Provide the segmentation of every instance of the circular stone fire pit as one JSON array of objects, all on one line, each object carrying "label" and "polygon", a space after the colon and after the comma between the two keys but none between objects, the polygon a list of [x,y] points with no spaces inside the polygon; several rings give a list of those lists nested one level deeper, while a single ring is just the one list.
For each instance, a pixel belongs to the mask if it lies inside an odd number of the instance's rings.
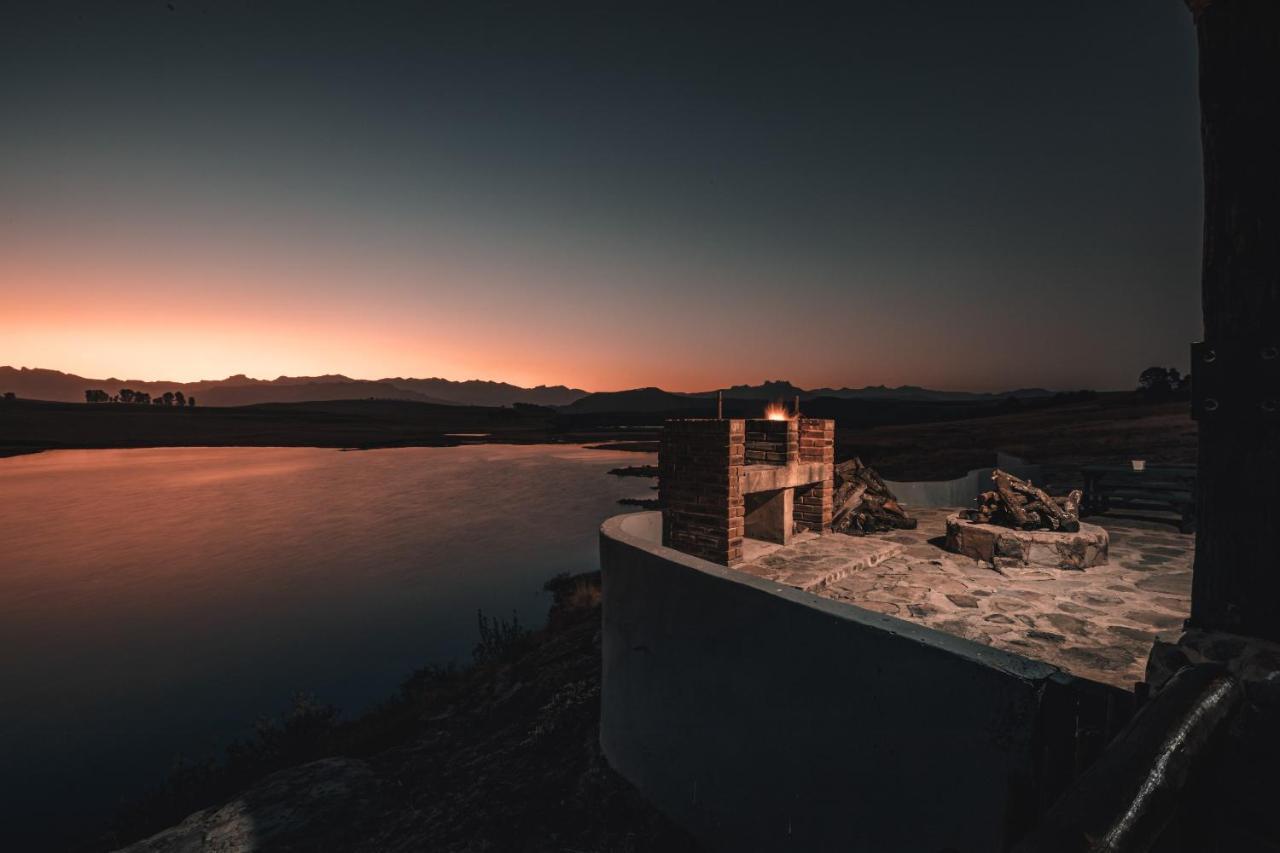
[{"label": "circular stone fire pit", "polygon": [[1046,530],[1024,530],[967,521],[958,514],[947,517],[945,547],[949,551],[991,563],[994,567],[1040,567],[1079,570],[1108,563],[1108,533],[1098,526],[1081,522],[1079,531],[1074,533]]}]

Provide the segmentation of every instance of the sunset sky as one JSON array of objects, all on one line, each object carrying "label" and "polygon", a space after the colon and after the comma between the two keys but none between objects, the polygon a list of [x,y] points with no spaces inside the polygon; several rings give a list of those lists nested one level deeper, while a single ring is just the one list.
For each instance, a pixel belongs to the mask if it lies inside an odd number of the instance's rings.
[{"label": "sunset sky", "polygon": [[1200,174],[1193,29],[1181,2],[848,2],[824,12],[781,4],[746,13],[741,3],[714,7],[596,4],[554,14],[540,4],[189,2],[28,2],[5,4],[0,27],[0,364],[53,368],[89,376],[176,379],[340,373],[355,377],[436,376],[611,389],[650,385],[688,391],[781,377],[806,387],[913,384],[952,389],[1131,387],[1146,365],[1185,365],[1187,344],[1199,336]]}]

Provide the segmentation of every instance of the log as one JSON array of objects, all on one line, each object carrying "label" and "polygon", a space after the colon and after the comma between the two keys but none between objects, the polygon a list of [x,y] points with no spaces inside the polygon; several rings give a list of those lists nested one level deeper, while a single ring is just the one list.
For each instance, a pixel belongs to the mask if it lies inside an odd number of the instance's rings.
[{"label": "log", "polygon": [[1067,499],[1057,499],[1050,497],[1047,493],[1030,483],[1009,477],[1009,485],[1014,491],[1034,498],[1034,509],[1038,512],[1043,512],[1049,517],[1052,529],[1070,532],[1079,532],[1078,509],[1074,518],[1065,510],[1065,503]]},{"label": "log", "polygon": [[1015,496],[1010,480],[1010,475],[998,469],[993,474],[998,496],[1003,504],[1004,511],[1012,517],[1016,526],[1025,529],[1031,524],[1020,500]]},{"label": "log", "polygon": [[892,492],[875,471],[856,457],[836,465],[834,470],[833,531],[861,535],[889,529],[914,529],[917,523],[898,502]]},{"label": "log", "polygon": [[1078,489],[1061,498],[1050,496],[1046,491],[997,468],[992,475],[996,490],[982,493],[977,500],[975,508],[962,513],[968,520],[986,524],[999,524],[1025,530],[1043,529],[1060,530],[1064,532],[1078,532],[1081,493]]}]

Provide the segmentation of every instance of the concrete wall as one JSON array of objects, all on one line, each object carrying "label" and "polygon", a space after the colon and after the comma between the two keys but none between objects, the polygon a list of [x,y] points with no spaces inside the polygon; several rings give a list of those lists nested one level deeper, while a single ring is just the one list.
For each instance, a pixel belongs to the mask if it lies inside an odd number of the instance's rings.
[{"label": "concrete wall", "polygon": [[[992,467],[971,470],[962,477],[945,481],[885,481],[900,502],[908,507],[968,507],[982,492],[991,490]],[[1039,480],[1040,468],[1014,456],[998,452],[995,466],[1023,479]]]},{"label": "concrete wall", "polygon": [[1001,851],[1031,822],[1042,794],[1044,697],[1073,680],[1051,666],[782,586],[661,547],[659,512],[616,516],[601,527],[601,551],[604,588],[602,744],[610,763],[656,805],[713,849],[743,851],[919,851]]}]

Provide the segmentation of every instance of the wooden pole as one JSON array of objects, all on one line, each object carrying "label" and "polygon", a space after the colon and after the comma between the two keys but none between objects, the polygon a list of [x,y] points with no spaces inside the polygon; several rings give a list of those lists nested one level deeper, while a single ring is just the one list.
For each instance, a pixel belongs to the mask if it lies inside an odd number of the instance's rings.
[{"label": "wooden pole", "polygon": [[717,391],[717,419],[723,419],[723,391]]},{"label": "wooden pole", "polygon": [[1205,200],[1202,275],[1204,343],[1193,351],[1193,399],[1200,427],[1197,484],[1197,537],[1190,625],[1280,641],[1280,415],[1277,349],[1280,345],[1280,82],[1280,3],[1275,0],[1187,0],[1197,20]]}]

